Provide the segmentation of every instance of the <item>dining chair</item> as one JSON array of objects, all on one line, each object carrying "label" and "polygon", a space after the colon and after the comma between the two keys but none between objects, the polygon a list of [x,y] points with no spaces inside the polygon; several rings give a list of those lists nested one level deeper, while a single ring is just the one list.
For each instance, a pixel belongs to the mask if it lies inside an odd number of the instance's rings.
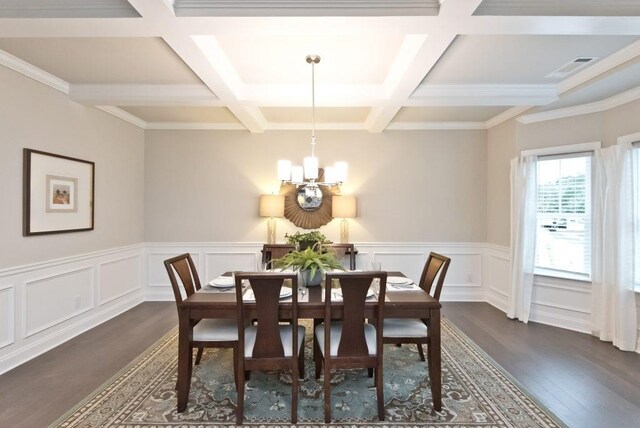
[{"label": "dining chair", "polygon": [[[237,424],[242,424],[244,413],[244,389],[245,371],[262,370],[290,369],[292,382],[291,424],[297,423],[298,383],[300,373],[304,374],[304,345],[305,327],[298,325],[298,285],[296,273],[273,273],[269,272],[247,273],[235,273],[235,284],[236,288],[238,339],[241,352],[236,370],[238,379]],[[291,282],[291,313],[290,324],[279,324],[280,293],[286,279]],[[243,300],[252,293],[255,300]],[[245,327],[247,321],[256,321]],[[247,289],[242,290],[246,281]],[[255,309],[254,313],[249,313],[251,309]]]},{"label": "dining chair", "polygon": [[295,250],[295,246],[290,244],[264,244],[262,251],[262,263],[268,263],[272,260],[280,258],[289,253]]},{"label": "dining chair", "polygon": [[[320,377],[321,367],[324,371],[324,406],[326,423],[331,423],[331,368],[362,368],[375,369],[375,383],[377,394],[377,407],[379,420],[384,420],[383,369],[383,311],[387,276],[387,272],[348,272],[346,273],[327,273],[324,294],[325,309],[324,322],[315,328],[314,351],[316,380]],[[365,305],[367,301],[367,295],[372,284],[376,278],[379,282],[379,294],[371,303],[375,305],[374,311],[375,317],[369,324],[365,320]],[[334,280],[339,282],[342,298],[342,305],[334,305],[332,300],[340,300],[337,290],[331,287]],[[336,321],[338,308],[343,315]]]},{"label": "dining chair", "polygon": [[321,244],[321,248],[327,249],[329,251],[333,251],[336,255],[339,260],[343,260],[348,253],[349,259],[349,270],[356,270],[356,252],[354,244]]},{"label": "dining chair", "polygon": [[[202,319],[194,322],[192,336],[190,340],[191,355],[194,348],[198,348],[195,364],[199,365],[204,348],[232,348],[234,365],[234,380],[237,386],[237,361],[238,341],[236,319]],[[177,307],[184,300],[179,286],[182,285],[187,298],[201,288],[200,280],[194,263],[190,254],[186,253],[166,260],[164,262],[172,287]],[[190,360],[190,369],[192,364]]]},{"label": "dining chair", "polygon": [[[423,343],[429,347],[430,339],[428,321],[427,319],[413,319],[409,318],[405,319],[390,318],[384,320],[384,329],[383,342],[386,344],[395,344],[399,346],[402,344],[416,344],[421,361],[425,361],[425,355],[422,347]],[[444,281],[450,262],[450,258],[431,251],[426,262],[418,285],[426,292],[439,301]],[[433,286],[436,278],[438,278],[434,289]]]}]

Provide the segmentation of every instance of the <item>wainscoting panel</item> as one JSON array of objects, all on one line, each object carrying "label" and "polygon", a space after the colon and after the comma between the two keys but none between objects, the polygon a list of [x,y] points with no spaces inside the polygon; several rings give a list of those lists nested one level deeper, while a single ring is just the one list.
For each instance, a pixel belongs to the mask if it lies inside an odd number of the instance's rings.
[{"label": "wainscoting panel", "polygon": [[[429,252],[434,251],[452,258],[452,263],[448,273],[443,291],[442,300],[471,301],[485,301],[485,291],[483,284],[483,261],[485,250],[485,243],[355,243],[358,250],[357,261],[357,269],[370,270],[372,261],[380,262],[384,270],[401,271],[416,281],[420,279],[421,272]],[[197,266],[202,283],[208,282],[225,271],[236,270],[254,270],[257,262],[261,257],[262,243],[146,243],[146,275],[148,279],[145,294],[147,300],[173,300],[168,278],[162,262],[169,257],[187,252],[191,253]]]},{"label": "wainscoting panel", "polygon": [[26,280],[23,304],[23,337],[29,337],[44,330],[94,308],[94,266],[86,266],[66,271],[62,271],[46,277]]},{"label": "wainscoting panel", "polygon": [[486,301],[506,313],[510,278],[509,279],[510,269],[510,252],[509,248],[495,245],[487,245],[485,257],[485,274],[483,278],[485,287],[487,291],[486,296]]},{"label": "wainscoting panel", "polygon": [[0,349],[10,345],[14,343],[15,333],[15,287],[11,285],[0,286]]},{"label": "wainscoting panel", "polygon": [[257,262],[261,259],[257,253],[248,251],[244,252],[225,252],[218,251],[214,252],[205,252],[205,263],[204,276],[201,275],[201,279],[204,284],[214,279],[228,271],[255,271],[257,268]]},{"label": "wainscoting panel", "polygon": [[0,270],[0,367],[0,374],[28,360],[129,309],[143,301],[143,286],[141,264],[143,260],[144,244],[137,244],[43,262]]},{"label": "wainscoting panel", "polygon": [[99,268],[98,304],[103,305],[132,292],[142,289],[142,257],[140,253],[100,263]]}]

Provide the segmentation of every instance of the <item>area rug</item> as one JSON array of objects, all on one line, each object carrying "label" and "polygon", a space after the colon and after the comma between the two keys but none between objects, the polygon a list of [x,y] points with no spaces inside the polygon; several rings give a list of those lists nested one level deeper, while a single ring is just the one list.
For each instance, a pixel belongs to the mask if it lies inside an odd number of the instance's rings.
[{"label": "area rug", "polygon": [[[485,427],[555,427],[566,426],[539,404],[510,376],[447,319],[442,319],[442,385],[443,409],[439,413],[433,410],[426,363],[419,360],[416,346],[384,346],[385,422],[377,420],[375,387],[365,370],[340,370],[332,373],[332,416],[336,426]],[[234,425],[236,397],[231,349],[206,350],[200,365],[194,367],[188,409],[182,414],[176,412],[177,330],[173,330],[146,351],[128,366],[52,425],[59,427],[117,427],[130,428],[173,427],[192,428]],[[289,373],[283,372],[254,372],[246,385],[245,425],[269,426],[286,425],[290,417],[291,379]],[[323,420],[322,380],[314,381],[310,329],[307,326],[305,377],[300,386],[298,426],[320,426]]]}]

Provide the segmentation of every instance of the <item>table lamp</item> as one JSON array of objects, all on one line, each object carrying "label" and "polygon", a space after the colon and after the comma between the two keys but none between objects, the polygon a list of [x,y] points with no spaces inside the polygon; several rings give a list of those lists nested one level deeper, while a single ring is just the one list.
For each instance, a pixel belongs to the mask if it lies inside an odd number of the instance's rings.
[{"label": "table lamp", "polygon": [[285,199],[284,195],[260,195],[260,202],[259,213],[261,217],[270,217],[267,221],[267,244],[276,244],[276,222],[275,217],[284,217],[284,203]]},{"label": "table lamp", "polygon": [[332,218],[342,218],[340,225],[340,239],[341,243],[349,243],[349,225],[347,219],[356,217],[356,198],[353,196],[341,195],[332,197]]}]

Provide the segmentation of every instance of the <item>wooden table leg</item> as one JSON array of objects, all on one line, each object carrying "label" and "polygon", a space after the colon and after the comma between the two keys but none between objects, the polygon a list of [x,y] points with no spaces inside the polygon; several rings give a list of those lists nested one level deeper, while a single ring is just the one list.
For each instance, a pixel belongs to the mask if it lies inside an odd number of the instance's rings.
[{"label": "wooden table leg", "polygon": [[179,309],[179,338],[178,361],[178,400],[177,409],[180,413],[185,411],[187,406],[190,386],[190,368],[192,357],[189,344],[191,333],[192,335],[189,310],[184,309]]},{"label": "wooden table leg", "polygon": [[430,323],[429,325],[430,341],[428,348],[429,358],[429,372],[433,404],[435,410],[440,412],[442,407],[441,386],[441,339],[440,316],[440,308],[430,310]]}]

